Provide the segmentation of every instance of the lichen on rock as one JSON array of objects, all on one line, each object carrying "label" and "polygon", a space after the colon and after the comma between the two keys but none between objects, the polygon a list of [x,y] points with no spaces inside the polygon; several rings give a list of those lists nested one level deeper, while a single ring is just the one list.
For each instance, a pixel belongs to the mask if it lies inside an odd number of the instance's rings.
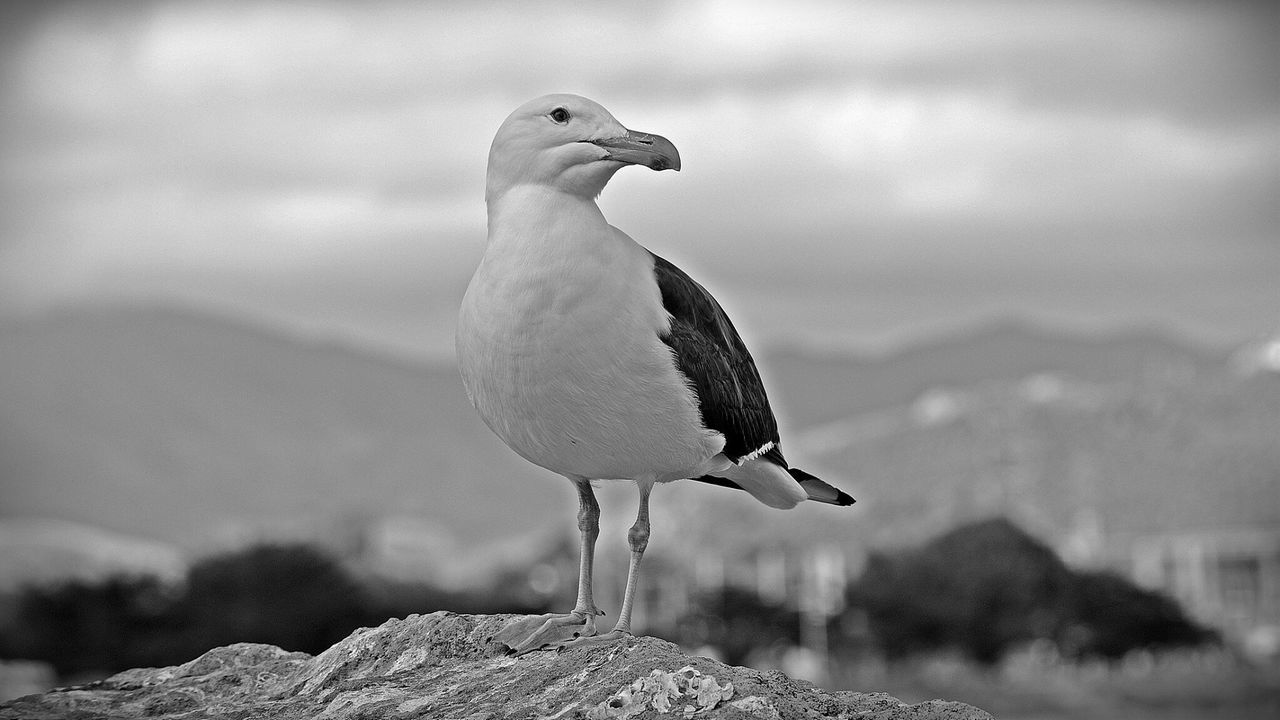
[{"label": "lichen on rock", "polygon": [[599,720],[634,717],[650,707],[663,715],[677,711],[687,720],[715,708],[720,702],[729,700],[734,692],[732,681],[721,686],[713,676],[706,675],[689,665],[674,671],[652,670],[648,676],[640,678],[591,709],[587,713],[588,720]]}]

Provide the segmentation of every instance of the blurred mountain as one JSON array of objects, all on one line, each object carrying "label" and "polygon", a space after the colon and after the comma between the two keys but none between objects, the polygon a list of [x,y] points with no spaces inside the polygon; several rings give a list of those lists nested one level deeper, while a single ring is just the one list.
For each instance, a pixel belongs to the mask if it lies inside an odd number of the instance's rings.
[{"label": "blurred mountain", "polygon": [[[511,454],[475,417],[451,364],[415,365],[222,319],[181,312],[137,309],[63,314],[0,325],[0,517],[46,517],[87,523],[177,544],[189,552],[239,544],[257,538],[317,540],[356,553],[371,527],[388,516],[420,518],[426,530],[399,528],[385,543],[407,556],[429,545],[463,557],[480,546],[549,529],[572,531],[575,500],[569,484]],[[809,507],[784,514],[761,507],[745,495],[685,482],[655,493],[654,547],[686,547],[703,536],[720,551],[815,540],[877,544],[920,540],[972,518],[1004,513],[1087,557],[1103,534],[1280,523],[1280,378],[1274,373],[1241,374],[1227,353],[1205,352],[1148,332],[1079,339],[1007,323],[876,358],[779,353],[760,358],[776,405],[783,411],[786,453],[794,463],[839,483],[860,500],[852,510]],[[628,526],[635,495],[622,487],[601,497],[607,515]],[[607,524],[601,548],[622,545]]]},{"label": "blurred mountain", "polygon": [[0,328],[0,517],[43,517],[69,520],[171,541],[193,551],[241,544],[258,536],[313,540],[340,546],[358,541],[343,530],[359,531],[365,520],[393,513],[439,521],[466,542],[521,533],[543,526],[555,511],[571,522],[574,496],[567,482],[524,463],[494,438],[472,411],[452,366],[413,366],[332,344],[319,343],[213,317],[159,309],[57,314]]},{"label": "blurred mountain", "polygon": [[1140,536],[1209,534],[1246,529],[1280,529],[1280,378],[1274,375],[1239,376],[1220,365],[1183,363],[1187,359],[1154,354],[1131,373],[1085,379],[1058,371],[1041,371],[1018,378],[991,379],[965,385],[937,385],[924,390],[910,403],[813,427],[800,436],[821,464],[856,479],[855,495],[863,494],[872,536],[883,542],[923,540],[961,522],[999,515],[1011,517],[1056,544],[1067,558],[1097,564],[1118,540],[1128,541]]},{"label": "blurred mountain", "polygon": [[930,388],[940,386],[964,387],[987,381],[1021,379],[1037,373],[1050,372],[1091,382],[1123,381],[1156,372],[1176,372],[1186,375],[1220,368],[1229,355],[1185,345],[1156,332],[1138,330],[1095,337],[1054,333],[1021,322],[1007,321],[912,345],[889,354],[864,357],[791,351],[777,352],[769,358],[767,380],[775,403],[791,413],[799,425],[804,426],[909,403]]},{"label": "blurred mountain", "polygon": [[186,560],[176,547],[162,542],[138,538],[88,525],[65,521],[30,518],[0,519],[0,593],[13,591],[24,585],[38,585],[72,579],[88,582],[100,582],[113,575],[150,575],[169,581],[181,581],[187,569]]}]

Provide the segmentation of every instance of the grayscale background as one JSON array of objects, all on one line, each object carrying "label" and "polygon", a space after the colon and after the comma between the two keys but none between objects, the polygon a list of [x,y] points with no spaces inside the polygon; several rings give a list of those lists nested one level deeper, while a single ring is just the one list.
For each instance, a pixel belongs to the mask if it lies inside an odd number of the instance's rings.
[{"label": "grayscale background", "polygon": [[[1234,2],[532,2],[6,2],[0,9],[0,594],[8,661],[26,647],[12,611],[23,587],[141,572],[179,586],[192,566],[269,542],[315,546],[360,583],[419,583],[461,594],[498,583],[529,603],[559,606],[572,598],[574,493],[568,483],[520,460],[487,431],[468,406],[453,364],[453,317],[485,242],[484,171],[494,130],[519,103],[548,92],[576,92],[600,102],[628,127],[668,136],[684,159],[681,173],[619,172],[599,200],[609,221],[689,272],[718,296],[756,356],[780,419],[788,459],[857,496],[855,508],[771,511],[736,493],[690,484],[658,488],[638,630],[662,633],[709,588],[734,587],[785,608],[842,620],[828,648],[763,646],[751,660],[842,687],[969,700],[1002,717],[1071,717],[1095,697],[1119,698],[1090,717],[1147,717],[1139,698],[1179,687],[1188,705],[1241,701],[1240,717],[1277,703],[1274,682],[1227,687],[1223,678],[1254,677],[1222,657],[1273,670],[1280,651],[1280,17],[1274,4]],[[904,669],[823,659],[866,631],[841,594],[876,554],[915,548],[959,526],[1004,517],[1081,573],[1107,570],[1164,595],[1228,640],[1221,654],[1128,656],[1091,675],[1021,646],[993,677],[947,655]],[[612,615],[619,599],[634,490],[606,486],[596,596]],[[803,599],[835,583],[817,608]]]}]

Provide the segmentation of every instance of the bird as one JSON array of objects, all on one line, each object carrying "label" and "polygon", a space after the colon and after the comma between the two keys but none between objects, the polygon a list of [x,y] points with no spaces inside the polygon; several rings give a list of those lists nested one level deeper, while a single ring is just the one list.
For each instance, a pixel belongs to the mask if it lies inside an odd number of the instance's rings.
[{"label": "bird", "polygon": [[[522,104],[501,123],[489,150],[485,190],[488,230],[484,253],[463,297],[456,330],[456,353],[463,385],[480,418],[510,448],[529,462],[567,478],[577,490],[580,561],[576,604],[570,612],[521,617],[502,628],[491,638],[516,655],[631,637],[631,616],[641,561],[650,539],[649,498],[654,485],[687,479],[745,491],[769,507],[788,509],[807,499],[843,507],[855,503],[852,497],[813,475],[789,466],[782,453],[777,424],[752,357],[721,305],[692,277],[607,222],[596,200],[617,170],[632,165],[679,172],[682,160],[674,144],[663,136],[627,129],[601,104],[574,94],[550,94]],[[640,495],[636,518],[627,535],[630,558],[622,603],[614,629],[599,633],[592,578],[600,511],[592,483],[608,480],[634,481]]]}]

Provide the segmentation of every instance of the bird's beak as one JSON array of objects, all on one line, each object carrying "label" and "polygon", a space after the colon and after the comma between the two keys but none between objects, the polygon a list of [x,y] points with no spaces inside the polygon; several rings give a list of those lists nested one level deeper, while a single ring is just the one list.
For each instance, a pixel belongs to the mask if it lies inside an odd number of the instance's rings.
[{"label": "bird's beak", "polygon": [[658,171],[669,169],[679,171],[681,167],[679,153],[670,141],[659,135],[627,130],[626,134],[621,136],[589,141],[607,150],[608,153],[604,159],[626,163],[643,165]]}]

